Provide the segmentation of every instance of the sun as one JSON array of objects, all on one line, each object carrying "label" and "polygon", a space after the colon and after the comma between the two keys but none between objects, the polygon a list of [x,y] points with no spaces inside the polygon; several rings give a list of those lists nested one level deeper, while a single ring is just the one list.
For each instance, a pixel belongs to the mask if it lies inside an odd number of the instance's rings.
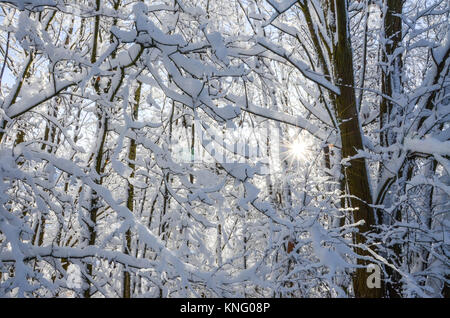
[{"label": "sun", "polygon": [[294,160],[300,160],[305,158],[305,155],[308,150],[307,149],[307,144],[303,141],[300,139],[295,139],[295,140],[287,144],[288,152],[288,157],[289,157]]}]

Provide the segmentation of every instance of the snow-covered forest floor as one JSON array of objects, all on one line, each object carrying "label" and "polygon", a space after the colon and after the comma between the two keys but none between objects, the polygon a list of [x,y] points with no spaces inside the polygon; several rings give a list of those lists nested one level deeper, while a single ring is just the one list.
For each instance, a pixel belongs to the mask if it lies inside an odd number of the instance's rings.
[{"label": "snow-covered forest floor", "polygon": [[450,127],[450,1],[443,0],[9,0],[0,1],[0,297],[386,297],[449,297]]}]

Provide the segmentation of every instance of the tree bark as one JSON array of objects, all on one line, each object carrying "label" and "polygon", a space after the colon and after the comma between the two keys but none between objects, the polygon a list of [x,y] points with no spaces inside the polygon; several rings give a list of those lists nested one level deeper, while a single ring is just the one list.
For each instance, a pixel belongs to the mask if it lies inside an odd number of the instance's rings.
[{"label": "tree bark", "polygon": [[[403,1],[395,0],[385,0],[385,15],[383,20],[384,30],[384,46],[381,53],[383,65],[381,83],[383,96],[380,103],[380,145],[387,148],[396,142],[395,134],[387,127],[395,118],[396,113],[392,102],[387,97],[395,99],[395,95],[401,93],[401,75],[402,63],[401,56],[395,52],[400,46],[402,38],[402,22],[401,18]],[[401,297],[399,290],[401,289],[400,280],[400,275],[390,267],[384,268],[390,280],[386,282],[386,291],[389,298],[397,298]],[[397,257],[401,254],[401,246],[397,244],[392,247],[393,254]],[[394,219],[400,222],[402,218],[400,209],[394,213]],[[380,165],[380,178],[386,173],[383,165]],[[378,209],[378,222],[383,222],[383,216]],[[386,220],[390,222],[393,220]]]},{"label": "tree bark", "polygon": [[[336,98],[336,112],[339,125],[342,145],[342,158],[350,158],[356,155],[359,150],[363,150],[362,134],[359,121],[354,86],[354,76],[352,51],[348,28],[347,1],[342,1],[334,8],[337,25],[337,40],[334,49],[334,74],[341,91]],[[354,210],[353,215],[355,222],[364,221],[358,227],[359,232],[354,234],[354,244],[362,245],[366,243],[364,233],[369,231],[375,223],[374,211],[371,206],[372,199],[365,158],[355,158],[349,160],[345,170],[345,180],[347,184],[351,205]],[[372,298],[383,296],[383,288],[368,288],[367,279],[369,275],[366,269],[370,262],[358,257],[357,264],[363,267],[357,269],[353,277],[353,285],[355,296]],[[362,258],[370,255],[367,251],[361,248],[355,248],[356,253]]]},{"label": "tree bark", "polygon": [[[129,167],[133,170],[129,178],[133,178],[134,176],[135,165],[137,145],[134,139],[131,139],[130,144],[128,156],[129,161]],[[131,281],[130,272],[124,269],[123,290],[123,298],[131,298]],[[133,120],[138,120],[138,115],[139,107],[141,91],[141,82],[138,82],[138,86],[135,92],[135,103],[132,112],[132,116]],[[128,181],[127,202],[127,207],[132,213],[134,210],[134,186]],[[131,235],[131,231],[132,230],[128,229],[125,234],[126,246],[125,250],[125,254],[131,254],[131,243],[132,239]]]},{"label": "tree bark", "polygon": [[[106,138],[107,126],[107,121],[106,114],[97,105],[98,119],[98,126],[97,130],[101,137],[99,138],[100,143],[94,155],[95,170],[99,177],[96,181],[97,184],[101,184],[102,180],[101,173],[102,175],[103,157],[103,149]],[[87,224],[89,234],[88,241],[88,245],[95,245],[97,233],[96,232],[96,228],[99,198],[96,192],[92,190],[89,215],[91,224]],[[95,18],[93,41],[91,57],[91,63],[95,63],[97,59],[97,53],[99,30],[100,17],[97,15]],[[85,282],[86,286],[83,292],[84,298],[90,298],[91,294],[90,287],[90,278],[92,276],[93,268],[92,264],[88,263],[86,267],[86,273],[89,277],[85,277]],[[96,80],[94,87],[98,95],[99,89],[98,83]],[[96,6],[97,12],[100,8],[100,0],[96,0]]]}]

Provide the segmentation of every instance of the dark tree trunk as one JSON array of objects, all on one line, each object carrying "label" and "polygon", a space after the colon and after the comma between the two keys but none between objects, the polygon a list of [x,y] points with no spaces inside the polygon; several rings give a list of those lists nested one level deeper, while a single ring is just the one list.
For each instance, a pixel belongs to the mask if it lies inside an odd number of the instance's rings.
[{"label": "dark tree trunk", "polygon": [[[346,1],[341,1],[335,8],[338,40],[334,50],[334,75],[340,88],[341,92],[336,98],[336,112],[339,125],[342,145],[342,157],[345,159],[356,155],[358,150],[363,150],[362,135],[358,115],[354,86],[354,77],[352,51],[349,37],[348,28],[347,8]],[[348,164],[345,168],[345,179],[349,193],[351,206],[354,210],[353,215],[355,222],[363,221],[364,223],[358,226],[359,232],[354,234],[354,244],[366,244],[366,239],[364,233],[369,231],[375,223],[374,211],[370,205],[372,203],[372,199],[365,159],[359,158],[349,160]],[[369,262],[360,258],[356,262],[363,268],[358,268],[354,274],[353,279],[354,292],[356,297],[383,297],[384,293],[383,288],[369,288],[367,284],[367,279],[370,274],[366,270]],[[356,253],[363,257],[371,255],[362,248],[356,248]]]},{"label": "dark tree trunk", "polygon": [[[395,0],[386,0],[386,7],[384,19],[384,46],[381,53],[383,65],[381,83],[383,96],[389,97],[395,100],[395,94],[401,92],[401,73],[402,65],[401,56],[395,54],[401,43],[402,37],[402,22],[401,18],[403,1]],[[387,98],[382,97],[380,104],[380,145],[387,148],[396,142],[396,138],[392,130],[386,127],[394,118],[396,114],[393,103]],[[398,298],[402,296],[399,291],[401,287],[400,282],[400,275],[390,267],[384,268],[389,278],[386,283],[386,291],[389,298]],[[397,244],[392,247],[392,251],[397,259],[401,253],[401,246]],[[394,213],[394,221],[401,221],[402,218],[400,209]],[[385,173],[383,165],[380,165],[380,177]],[[383,215],[378,212],[378,219],[380,223],[383,221]]]}]

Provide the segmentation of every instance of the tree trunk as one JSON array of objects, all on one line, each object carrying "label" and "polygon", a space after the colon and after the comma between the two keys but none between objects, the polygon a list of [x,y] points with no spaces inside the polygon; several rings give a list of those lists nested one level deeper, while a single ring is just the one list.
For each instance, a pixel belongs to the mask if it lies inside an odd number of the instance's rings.
[{"label": "tree trunk", "polygon": [[[395,134],[387,127],[395,118],[396,114],[393,103],[383,96],[395,99],[396,94],[401,93],[401,75],[402,63],[400,55],[395,55],[396,51],[399,47],[402,39],[402,22],[401,18],[403,1],[395,0],[385,0],[384,35],[383,43],[385,43],[381,53],[383,65],[381,82],[383,95],[380,104],[380,145],[387,148],[396,142]],[[386,291],[389,298],[397,298],[401,297],[399,292],[400,288],[400,275],[390,267],[385,268],[387,274],[390,279],[386,284]],[[393,254],[397,257],[401,254],[401,246],[397,244],[392,247]],[[400,209],[393,214],[396,221],[401,221],[402,218]],[[383,165],[380,165],[380,179],[386,172]],[[381,215],[381,210],[378,210],[378,222],[383,222],[383,215]],[[386,220],[390,222],[394,220]]]},{"label": "tree trunk", "polygon": [[[96,142],[100,142],[95,153],[94,154],[95,170],[99,177],[96,181],[97,185],[102,183],[102,177],[103,147],[106,139],[107,125],[107,120],[106,115],[98,105],[98,124],[97,131],[101,138]],[[99,207],[99,198],[96,192],[92,190],[89,215],[91,224],[87,224],[89,234],[88,241],[88,245],[95,245],[96,237],[96,229],[97,215]],[[91,59],[91,63],[95,63],[97,58],[97,53],[99,30],[100,17],[97,15],[95,18],[93,41]],[[89,277],[85,277],[85,282],[86,286],[83,292],[84,298],[90,298],[91,294],[90,287],[90,278],[92,276],[93,268],[92,264],[87,264],[86,269],[86,273]],[[96,0],[96,6],[97,12],[100,8],[100,0]],[[99,92],[99,88],[97,80],[94,87],[98,95]]]},{"label": "tree trunk", "polygon": [[[129,161],[129,167],[133,170],[129,178],[134,178],[134,174],[135,166],[134,162],[136,159],[136,154],[137,146],[135,140],[131,138],[128,156]],[[123,290],[123,298],[131,298],[131,283],[130,272],[124,269]],[[132,115],[133,120],[137,120],[138,118],[139,105],[140,101],[141,87],[141,82],[138,82],[138,86],[135,93],[135,103],[133,108]],[[127,203],[127,207],[132,213],[134,210],[134,186],[128,181]],[[131,231],[132,230],[128,229],[125,234],[126,246],[125,250],[125,254],[131,254]]]},{"label": "tree trunk", "polygon": [[[358,150],[363,150],[362,135],[358,115],[354,86],[354,81],[353,62],[351,44],[349,36],[347,12],[347,1],[342,1],[335,8],[335,13],[337,24],[337,32],[338,38],[334,50],[334,74],[341,91],[336,98],[336,112],[339,125],[342,145],[342,154],[343,158],[348,158],[356,155]],[[374,211],[370,205],[372,203],[372,199],[365,159],[364,158],[350,159],[345,169],[345,180],[347,184],[351,205],[354,210],[353,214],[355,222],[364,221],[364,223],[358,226],[359,233],[354,233],[354,244],[366,244],[366,239],[364,233],[369,231],[375,223]],[[383,297],[383,288],[369,288],[367,284],[367,279],[369,275],[366,270],[369,262],[360,258],[356,262],[363,268],[358,268],[353,277],[354,292],[356,297]],[[370,255],[368,252],[360,248],[356,248],[356,253],[363,257]],[[335,7],[331,3],[330,7]]]}]

